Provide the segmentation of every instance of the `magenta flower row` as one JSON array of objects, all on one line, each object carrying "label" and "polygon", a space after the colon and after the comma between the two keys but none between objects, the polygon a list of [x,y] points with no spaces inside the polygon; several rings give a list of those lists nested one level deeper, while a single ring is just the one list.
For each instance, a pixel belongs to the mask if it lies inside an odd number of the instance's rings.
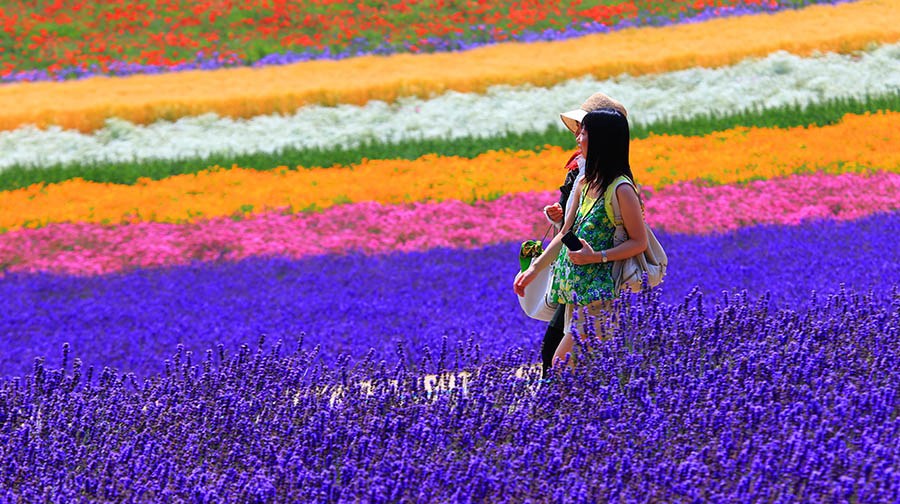
[{"label": "magenta flower row", "polygon": [[[338,206],[319,213],[292,214],[273,212],[248,216],[244,219],[220,218],[187,224],[149,222],[112,226],[83,223],[64,223],[0,234],[0,271],[49,272],[83,275],[103,274],[138,268],[178,265],[198,261],[237,260],[257,256],[282,256],[298,258],[316,255],[361,252],[368,254],[421,251],[442,247],[464,249],[541,237],[549,226],[539,209],[555,200],[555,191],[508,194],[493,201],[483,201],[472,204],[459,201],[427,202],[399,205],[366,202]],[[672,233],[702,234],[721,233],[756,224],[793,225],[816,219],[852,220],[876,213],[900,209],[900,174],[880,173],[868,175],[846,174],[841,175],[809,174],[737,185],[705,186],[691,181],[644,192],[648,222],[653,228]]]}]

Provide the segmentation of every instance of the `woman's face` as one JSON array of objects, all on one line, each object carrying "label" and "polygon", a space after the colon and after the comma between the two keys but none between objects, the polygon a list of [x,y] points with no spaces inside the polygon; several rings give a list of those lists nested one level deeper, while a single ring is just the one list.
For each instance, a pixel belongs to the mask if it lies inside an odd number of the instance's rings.
[{"label": "woman's face", "polygon": [[579,122],[576,136],[576,140],[578,144],[580,151],[583,156],[587,156],[588,148],[588,137],[587,132]]}]

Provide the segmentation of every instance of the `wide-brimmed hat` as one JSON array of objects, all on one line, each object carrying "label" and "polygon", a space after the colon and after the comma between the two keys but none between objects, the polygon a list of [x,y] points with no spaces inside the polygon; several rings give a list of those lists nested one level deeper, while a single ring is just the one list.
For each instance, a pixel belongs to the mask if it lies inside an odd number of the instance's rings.
[{"label": "wide-brimmed hat", "polygon": [[565,125],[573,134],[577,132],[578,125],[589,112],[605,108],[611,108],[617,110],[627,118],[627,111],[621,103],[600,92],[598,92],[587,98],[579,108],[559,114]]}]

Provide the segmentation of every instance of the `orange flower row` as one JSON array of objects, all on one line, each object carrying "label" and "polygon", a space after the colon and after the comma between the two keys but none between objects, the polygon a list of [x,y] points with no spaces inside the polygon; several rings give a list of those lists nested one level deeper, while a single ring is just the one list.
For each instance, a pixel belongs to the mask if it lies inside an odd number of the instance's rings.
[{"label": "orange flower row", "polygon": [[306,104],[361,104],[374,99],[392,101],[402,96],[427,96],[449,90],[478,93],[495,84],[532,84],[546,87],[567,79],[589,75],[604,78],[627,72],[633,75],[677,70],[697,66],[718,66],[732,64],[751,56],[762,56],[781,49],[804,55],[818,51],[846,52],[861,49],[872,43],[888,43],[900,40],[900,3],[895,0],[864,0],[835,6],[823,5],[772,14],[711,20],[703,23],[633,29],[556,42],[498,44],[465,52],[419,55],[371,56],[338,61],[315,61],[277,67],[228,69],[113,78],[93,78],[80,81],[17,84],[0,87],[0,130],[14,129],[25,124],[56,125],[88,132],[101,127],[107,118],[116,117],[141,124],[210,112],[233,117],[247,117],[278,112],[291,112]]},{"label": "orange flower row", "polygon": [[[343,203],[369,201],[388,203],[453,199],[467,201],[496,198],[502,194],[546,190],[557,186],[563,177],[561,164],[568,154],[556,146],[540,152],[489,152],[472,159],[429,155],[416,160],[369,160],[355,166],[291,170],[285,167],[271,171],[258,171],[248,168],[214,168],[194,174],[176,176],[159,181],[143,180],[133,186],[87,182],[80,179],[0,193],[0,229],[14,229],[60,222],[118,223],[140,221],[185,222],[208,218],[277,209],[296,211],[322,209]],[[696,178],[718,185],[809,172],[841,173],[871,171],[900,172],[900,113],[880,113],[860,116],[849,115],[837,126],[783,129],[739,128],[702,137],[656,136],[632,142],[631,161],[638,183],[658,187]]]}]

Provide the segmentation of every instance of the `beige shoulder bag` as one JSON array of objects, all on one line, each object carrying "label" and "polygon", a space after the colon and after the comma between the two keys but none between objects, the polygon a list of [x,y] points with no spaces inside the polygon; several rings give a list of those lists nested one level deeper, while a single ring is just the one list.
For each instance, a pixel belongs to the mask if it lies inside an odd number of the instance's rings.
[{"label": "beige shoulder bag", "polygon": [[621,215],[618,199],[615,194],[617,187],[623,183],[631,185],[635,190],[641,202],[642,217],[648,238],[648,247],[644,252],[633,257],[613,262],[612,273],[617,290],[629,290],[633,292],[640,292],[643,288],[643,275],[647,274],[648,287],[655,287],[661,283],[666,273],[668,260],[664,250],[656,237],[643,218],[644,205],[639,192],[632,181],[627,176],[621,176],[609,185],[604,196],[607,215],[616,227],[612,246],[616,246],[628,240],[628,236]]}]

